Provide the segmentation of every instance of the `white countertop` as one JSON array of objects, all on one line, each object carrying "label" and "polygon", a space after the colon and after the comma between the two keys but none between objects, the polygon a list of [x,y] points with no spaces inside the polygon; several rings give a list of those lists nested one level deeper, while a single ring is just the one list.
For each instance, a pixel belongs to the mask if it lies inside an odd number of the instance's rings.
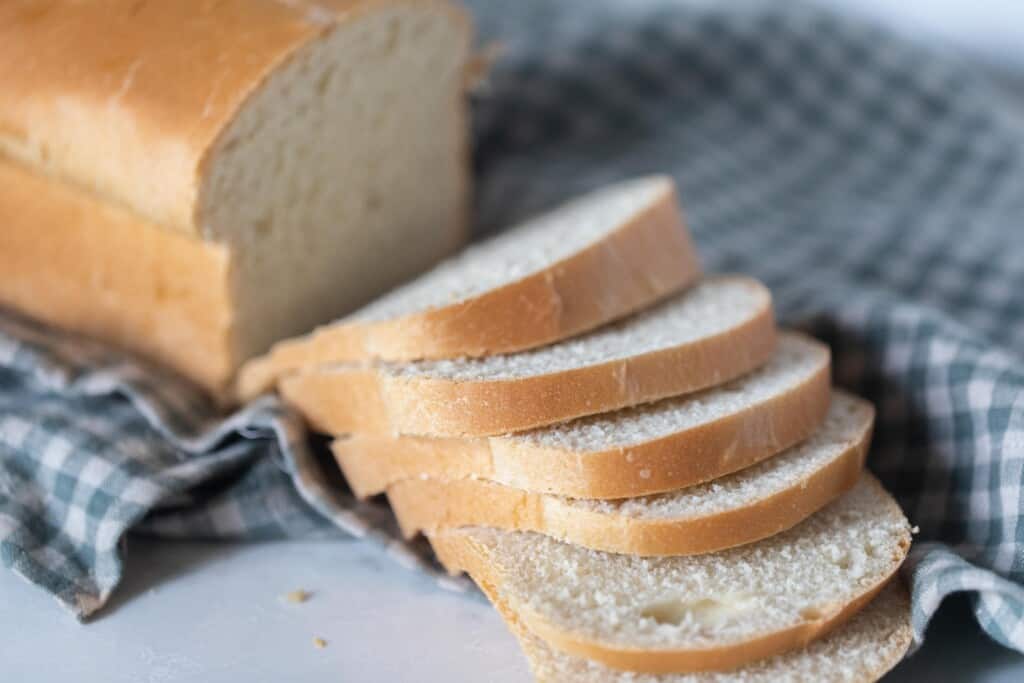
[{"label": "white countertop", "polygon": [[[128,573],[110,609],[84,627],[43,593],[8,572],[0,570],[0,680],[16,683],[214,683],[261,681],[372,683],[525,683],[531,679],[515,640],[480,594],[457,594],[441,588],[433,580],[400,567],[371,544],[343,541],[212,544],[162,542],[133,538],[128,543]],[[1024,658],[986,640],[961,605],[941,616],[923,649],[886,680],[1001,683],[1024,680]],[[293,605],[283,597],[297,588],[312,592],[308,602]],[[328,642],[322,650],[313,645],[317,636]]]},{"label": "white countertop", "polygon": [[[488,681],[510,683],[528,680],[526,665],[496,612],[477,594],[457,594],[441,588],[431,579],[402,568],[371,544],[343,541],[230,544],[168,543],[132,538],[128,547],[128,572],[111,608],[88,625],[81,625],[41,591],[5,571],[0,571],[0,680],[15,682],[140,683],[267,681]],[[298,588],[312,592],[306,603],[292,604],[282,596]],[[315,636],[328,642],[322,650],[313,645]]]}]

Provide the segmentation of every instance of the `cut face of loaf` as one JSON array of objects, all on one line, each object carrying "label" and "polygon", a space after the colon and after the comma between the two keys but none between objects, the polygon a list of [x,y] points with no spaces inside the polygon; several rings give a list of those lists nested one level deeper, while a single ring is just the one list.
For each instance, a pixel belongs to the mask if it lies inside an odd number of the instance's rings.
[{"label": "cut face of loaf", "polygon": [[[150,231],[171,231],[194,243],[195,263],[158,291],[135,293],[114,276],[109,297],[136,306],[148,300],[174,308],[185,279],[209,281],[228,294],[228,310],[213,310],[181,322],[172,318],[150,330],[135,321],[145,314],[96,301],[89,293],[100,282],[41,262],[42,287],[70,291],[80,316],[4,293],[0,300],[47,321],[78,328],[94,307],[101,318],[85,330],[149,353],[146,343],[130,341],[148,333],[174,337],[161,327],[181,323],[196,331],[176,336],[200,338],[205,319],[229,319],[218,346],[167,350],[160,358],[207,386],[224,387],[242,361],[266,350],[275,340],[301,333],[348,312],[449,255],[464,242],[469,192],[463,70],[469,56],[470,32],[466,17],[449,2],[434,0],[280,2],[271,0],[148,2],[111,0],[100,3],[60,3],[44,12],[26,12],[24,3],[0,3],[0,154],[39,175],[63,183],[98,204],[116,205],[138,220],[138,234],[107,243],[99,208],[79,214],[75,223],[40,196],[37,231],[54,243],[47,231],[71,230],[106,244],[85,254],[95,261],[94,273],[112,272],[156,241]],[[224,256],[228,262],[223,271],[203,272],[205,251]],[[17,201],[0,187],[0,212]],[[226,368],[214,379],[199,364]],[[205,354],[218,362],[196,360]]]},{"label": "cut face of loaf", "polygon": [[352,432],[438,436],[485,436],[522,430],[692,392],[730,380],[765,363],[775,348],[775,333],[770,294],[760,283],[744,277],[715,277],[629,319],[576,338],[531,351],[473,359],[416,362],[404,364],[379,363],[371,367],[344,365],[318,369],[285,378],[280,386],[283,397],[302,412],[316,429],[335,435]]},{"label": "cut face of loaf", "polygon": [[590,550],[533,533],[474,528],[440,532],[430,537],[441,561],[451,571],[465,570],[482,586],[501,595],[526,628],[559,650],[619,669],[655,673],[728,669],[799,647],[846,621],[874,596],[901,565],[910,544],[910,528],[898,506],[872,476],[865,474],[850,492],[792,529],[752,544],[707,555],[664,558],[644,558]]},{"label": "cut face of loaf", "polygon": [[538,683],[874,683],[897,664],[906,653],[912,640],[909,599],[904,588],[895,579],[866,607],[846,623],[824,637],[796,650],[745,665],[735,671],[656,675],[617,671],[592,661],[559,652],[515,622],[514,615],[505,615],[522,646]]},{"label": "cut face of loaf", "polygon": [[250,362],[240,375],[240,393],[247,397],[270,387],[277,376],[323,364],[374,359],[399,361],[509,353],[558,341],[631,313],[693,282],[700,274],[697,257],[681,217],[672,181],[665,177],[651,177],[624,182],[593,192],[471,247],[342,320],[317,330],[311,335],[277,344],[268,356]]},{"label": "cut face of loaf", "polygon": [[454,480],[477,477],[520,489],[578,498],[622,498],[676,490],[737,471],[806,439],[823,422],[829,405],[829,351],[825,346],[799,333],[781,333],[776,351],[764,367],[723,385],[694,394],[515,434],[487,438],[453,439],[356,434],[335,440],[331,447],[352,489],[362,498],[379,493],[398,481],[425,478]]},{"label": "cut face of loaf", "polygon": [[833,399],[829,415],[822,427],[805,442],[748,469],[694,487],[660,495],[607,501],[575,499],[532,493],[481,480],[405,480],[388,488],[388,498],[407,538],[422,530],[431,533],[450,528],[482,526],[512,531],[535,531],[569,543],[596,550],[645,556],[675,556],[707,553],[753,542],[787,530],[853,487],[859,478],[870,438],[874,409],[866,402],[837,392]]}]

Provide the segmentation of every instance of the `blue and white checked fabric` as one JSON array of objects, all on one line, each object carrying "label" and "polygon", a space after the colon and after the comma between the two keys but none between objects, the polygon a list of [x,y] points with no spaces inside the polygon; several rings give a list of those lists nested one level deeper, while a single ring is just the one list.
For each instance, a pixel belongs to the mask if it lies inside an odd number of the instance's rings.
[{"label": "blue and white checked fabric", "polygon": [[[970,591],[980,625],[998,641],[1024,652],[1024,295],[1024,118],[985,76],[951,56],[912,44],[878,29],[801,4],[744,2],[693,5],[676,0],[469,0],[484,40],[499,40],[505,51],[477,100],[475,121],[478,231],[483,234],[581,191],[624,177],[662,171],[677,177],[690,225],[709,270],[750,272],[772,287],[781,321],[807,329],[832,345],[837,382],[873,400],[880,410],[869,465],[897,496],[919,533],[905,572],[912,587],[916,639],[946,594]],[[272,399],[263,399],[225,420],[180,382],[91,346],[6,316],[0,319],[0,558],[84,616],[99,607],[119,580],[125,530],[178,536],[247,538],[341,531],[376,538],[407,563],[431,568],[421,546],[404,546],[382,506],[356,503],[330,480],[337,473],[311,447],[297,422]]]},{"label": "blue and white checked fabric", "polygon": [[329,467],[318,457],[300,420],[272,397],[264,397],[227,418],[220,416],[200,391],[168,373],[80,338],[59,334],[9,314],[0,315],[0,561],[53,595],[82,619],[101,608],[121,578],[124,537],[127,530],[170,537],[230,539],[256,539],[338,533],[377,539],[402,563],[433,571],[424,548],[404,545],[386,506],[356,502],[332,476]]}]

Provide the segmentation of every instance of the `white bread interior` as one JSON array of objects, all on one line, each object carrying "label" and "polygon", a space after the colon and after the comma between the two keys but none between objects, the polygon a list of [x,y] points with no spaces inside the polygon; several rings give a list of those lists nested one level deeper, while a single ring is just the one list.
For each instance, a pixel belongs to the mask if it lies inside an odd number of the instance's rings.
[{"label": "white bread interior", "polygon": [[912,641],[909,598],[904,587],[895,579],[866,607],[846,623],[824,637],[798,649],[748,664],[729,672],[706,672],[656,675],[614,670],[593,661],[559,652],[527,630],[506,612],[506,619],[519,641],[538,683],[874,683],[895,666],[906,653]]}]

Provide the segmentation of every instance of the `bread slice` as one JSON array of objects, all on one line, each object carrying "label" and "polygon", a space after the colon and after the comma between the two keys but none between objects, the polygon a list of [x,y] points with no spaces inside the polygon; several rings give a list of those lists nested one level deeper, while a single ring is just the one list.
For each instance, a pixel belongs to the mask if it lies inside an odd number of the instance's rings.
[{"label": "bread slice", "polygon": [[288,376],[279,384],[283,397],[303,413],[316,429],[335,435],[353,432],[437,436],[485,436],[523,430],[703,389],[729,380],[762,365],[772,354],[776,338],[769,291],[752,279],[732,276],[707,279],[691,289],[625,321],[558,344],[516,354],[470,359],[330,366]]},{"label": "bread slice", "polygon": [[809,440],[748,469],[694,487],[660,495],[609,501],[576,499],[528,492],[482,480],[405,480],[389,487],[388,497],[405,536],[465,526],[483,526],[513,531],[532,531],[595,550],[646,556],[676,556],[706,553],[754,542],[790,528],[852,488],[859,479],[870,438],[874,410],[868,402],[837,392],[826,422]]},{"label": "bread slice", "polygon": [[906,653],[912,641],[910,602],[906,591],[898,580],[893,580],[860,612],[834,631],[802,648],[751,663],[729,672],[708,672],[659,675],[617,671],[595,662],[557,651],[511,619],[507,618],[520,643],[538,683],[873,683],[898,664]]},{"label": "bread slice", "polygon": [[694,394],[506,436],[463,439],[447,439],[356,434],[335,440],[331,447],[351,487],[360,498],[380,493],[393,483],[412,478],[459,479],[477,477],[520,489],[578,498],[622,498],[676,490],[736,471],[808,438],[826,416],[830,393],[828,348],[804,335],[782,332],[775,353],[765,366],[719,387]]},{"label": "bread slice", "polygon": [[672,179],[656,176],[624,182],[590,193],[472,247],[351,315],[301,338],[276,344],[270,354],[249,363],[240,375],[239,391],[247,397],[269,388],[279,375],[321,364],[376,359],[401,361],[487,355],[514,352],[558,341],[634,312],[695,281],[701,275],[697,257],[681,217]]},{"label": "bread slice", "polygon": [[451,572],[465,570],[479,583],[499,592],[530,631],[561,651],[594,660],[613,668],[650,673],[730,669],[805,645],[852,617],[877,594],[902,563],[910,544],[910,528],[898,505],[871,475],[865,475],[849,493],[792,529],[759,542],[711,554],[668,558],[644,558],[590,550],[530,532],[509,532],[477,527],[439,532],[430,537],[440,560]]},{"label": "bread slice", "polygon": [[[0,185],[0,216],[13,216],[16,208],[30,203],[36,220],[3,227],[52,245],[70,231],[77,242],[93,241],[80,257],[89,261],[69,270],[45,256],[32,262],[38,288],[64,291],[65,303],[16,295],[12,290],[26,286],[7,277],[7,260],[25,262],[37,252],[0,253],[0,300],[40,319],[84,331],[166,360],[207,386],[227,384],[243,360],[265,351],[274,343],[345,314],[455,252],[468,238],[468,129],[463,80],[472,40],[467,14],[447,0],[246,0],[150,2],[106,0],[102,2],[0,3],[0,157],[79,194],[81,211],[69,212],[61,199],[52,204],[48,190],[25,194],[29,183]],[[132,293],[117,274],[106,279],[159,241],[156,231],[174,232],[199,255],[173,272],[175,277],[133,280],[152,289]],[[190,331],[216,319],[218,336],[213,345],[189,349],[184,337],[205,338],[186,330],[175,349],[169,347],[179,316],[159,317],[165,299],[173,310],[178,296],[213,280],[218,301],[184,321]],[[103,228],[106,204],[129,213],[137,229],[118,238]],[[219,262],[209,267],[208,256],[228,260],[224,284]],[[193,371],[192,354],[212,357]],[[229,368],[211,381],[209,366]],[[149,333],[164,338],[159,344],[146,342]],[[156,312],[140,308],[152,299]],[[230,294],[223,309],[220,291]]]}]

